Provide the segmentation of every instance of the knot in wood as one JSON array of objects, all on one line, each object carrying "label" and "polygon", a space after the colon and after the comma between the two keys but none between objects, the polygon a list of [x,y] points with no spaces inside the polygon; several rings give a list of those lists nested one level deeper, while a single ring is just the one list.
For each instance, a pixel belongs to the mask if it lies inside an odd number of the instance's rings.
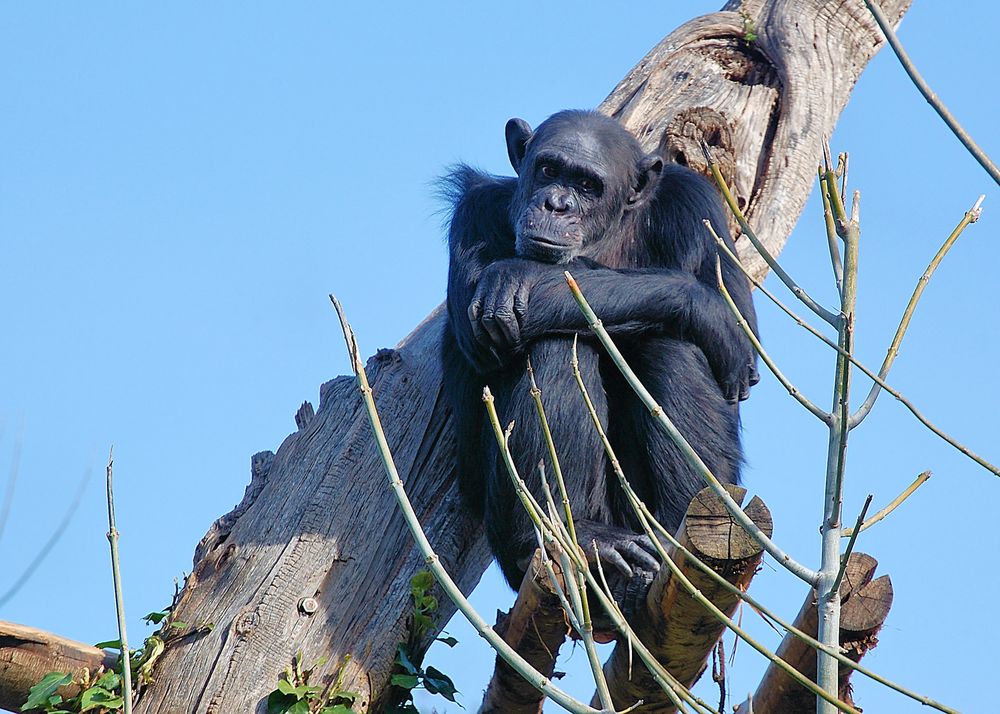
[{"label": "knot in wood", "polygon": [[666,128],[658,148],[661,155],[667,160],[690,168],[710,178],[711,174],[701,146],[703,140],[711,149],[714,160],[719,163],[723,176],[729,185],[734,188],[735,170],[735,153],[731,127],[725,117],[714,109],[703,105],[682,110],[675,115]]},{"label": "knot in wood", "polygon": [[233,630],[236,635],[241,638],[248,638],[253,634],[260,624],[260,615],[256,610],[252,610],[241,615],[234,621]]}]

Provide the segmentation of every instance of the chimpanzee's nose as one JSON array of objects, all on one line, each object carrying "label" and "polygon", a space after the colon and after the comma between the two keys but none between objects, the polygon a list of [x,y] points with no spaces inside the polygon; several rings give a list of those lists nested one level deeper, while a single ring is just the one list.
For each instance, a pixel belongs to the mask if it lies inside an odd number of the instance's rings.
[{"label": "chimpanzee's nose", "polygon": [[576,206],[576,201],[569,192],[557,191],[549,194],[546,198],[545,205],[546,209],[555,213],[566,213],[575,210]]}]

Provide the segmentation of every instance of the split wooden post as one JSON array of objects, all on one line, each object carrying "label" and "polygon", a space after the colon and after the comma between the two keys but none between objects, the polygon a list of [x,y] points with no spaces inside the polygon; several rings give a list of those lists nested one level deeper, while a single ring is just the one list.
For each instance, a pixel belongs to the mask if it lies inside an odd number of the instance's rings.
[{"label": "split wooden post", "polygon": [[[892,604],[893,594],[891,581],[888,575],[872,579],[878,562],[868,554],[853,553],[850,557],[840,590],[842,598],[840,644],[849,658],[857,662],[871,649],[877,645],[877,634],[884,624]],[[771,663],[753,696],[753,714],[781,714],[787,712],[799,712],[806,714],[816,711],[816,697]],[[815,681],[817,660],[815,650],[789,632],[784,638],[776,654],[812,681]],[[809,592],[794,623],[796,628],[815,638],[817,634],[816,591]],[[839,671],[838,697],[847,704],[854,704],[849,680],[854,671],[842,665]],[[749,714],[749,702],[744,702],[737,710],[737,714]]]}]

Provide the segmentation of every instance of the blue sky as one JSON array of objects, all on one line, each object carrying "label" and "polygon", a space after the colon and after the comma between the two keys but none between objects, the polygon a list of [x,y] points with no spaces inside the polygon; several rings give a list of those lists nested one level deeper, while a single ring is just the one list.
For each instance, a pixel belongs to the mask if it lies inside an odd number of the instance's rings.
[{"label": "blue sky", "polygon": [[[24,569],[62,514],[83,475],[93,474],[78,513],[50,556],[0,616],[89,642],[115,637],[102,482],[108,447],[114,444],[125,587],[132,639],[141,639],[140,615],[168,603],[175,577],[190,569],[192,550],[213,520],[237,503],[249,478],[249,455],[278,445],[294,427],[293,412],[305,398],[316,402],[319,384],[349,369],[326,294],[336,292],[348,310],[365,353],[395,344],[444,298],[446,258],[433,180],[458,159],[508,174],[502,129],[512,115],[536,124],[559,108],[596,106],[647,50],[679,23],[719,4],[635,2],[626,14],[607,4],[481,6],[470,4],[193,4],[152,5],[21,3],[0,5],[0,336],[0,484],[19,444],[22,454],[12,513],[0,540],[0,592]],[[832,139],[834,151],[851,151],[851,179],[863,199],[858,352],[877,367],[918,275],[976,196],[986,193],[983,220],[968,230],[928,288],[890,380],[945,429],[996,463],[1000,340],[994,303],[999,192],[913,89],[890,53],[881,53],[864,73]],[[869,421],[851,439],[845,510],[855,514],[869,491],[880,508],[925,468],[936,474],[896,515],[862,535],[858,548],[876,555],[895,583],[896,604],[868,665],[960,710],[981,711],[993,674],[993,595],[1000,583],[992,563],[999,481],[929,435],[892,399],[883,397]],[[818,558],[825,432],[766,375],[744,408],[748,487],[770,504],[782,546],[812,566]],[[997,84],[991,64],[1000,7],[982,0],[955,5],[917,0],[900,33],[926,77],[986,149],[999,158]],[[789,376],[821,406],[830,401],[833,356],[757,297],[765,344]],[[789,271],[829,305],[833,296],[819,210],[814,195],[782,258]],[[454,676],[467,708],[475,709],[489,673],[490,652],[466,626],[452,623],[458,651],[432,650],[427,661]],[[791,617],[805,596],[800,583],[768,563],[754,582],[753,593]],[[916,712],[920,706],[856,677],[857,699],[871,711]],[[764,664],[743,644],[730,671],[732,692],[752,690]],[[513,597],[491,571],[474,599],[484,613],[507,607]],[[568,662],[572,690],[589,697],[578,651]],[[779,638],[746,609],[742,622],[772,647]]]}]

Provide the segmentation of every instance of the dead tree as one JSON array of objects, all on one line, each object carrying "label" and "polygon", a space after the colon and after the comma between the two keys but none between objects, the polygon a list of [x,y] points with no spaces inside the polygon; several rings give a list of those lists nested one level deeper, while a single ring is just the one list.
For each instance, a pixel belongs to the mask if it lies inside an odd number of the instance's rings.
[{"label": "dead tree", "polygon": [[[258,712],[281,671],[299,651],[307,662],[329,657],[323,671],[333,673],[349,654],[344,687],[361,693],[357,710],[375,709],[387,691],[397,644],[409,640],[410,578],[422,565],[389,494],[358,395],[347,377],[323,385],[318,410],[300,409],[297,428],[274,453],[264,451],[253,458],[250,483],[238,508],[218,520],[196,549],[194,569],[177,606],[177,618],[192,628],[172,634],[156,670],[156,682],[144,691],[136,712]],[[744,0],[680,26],[647,55],[600,107],[631,129],[648,150],[660,149],[668,158],[700,169],[700,139],[717,148],[744,209],[772,253],[778,254],[806,201],[821,150],[863,69],[884,40],[862,3],[852,0]],[[471,592],[490,559],[479,527],[462,514],[453,475],[453,437],[444,403],[437,355],[444,315],[438,308],[393,350],[380,351],[368,365],[387,434],[417,511],[439,554],[463,589]],[[897,23],[911,0],[884,0],[884,12]],[[739,251],[759,276],[766,270],[742,239]],[[450,603],[442,601],[441,624],[453,613]],[[15,686],[9,672],[0,689]]]}]

